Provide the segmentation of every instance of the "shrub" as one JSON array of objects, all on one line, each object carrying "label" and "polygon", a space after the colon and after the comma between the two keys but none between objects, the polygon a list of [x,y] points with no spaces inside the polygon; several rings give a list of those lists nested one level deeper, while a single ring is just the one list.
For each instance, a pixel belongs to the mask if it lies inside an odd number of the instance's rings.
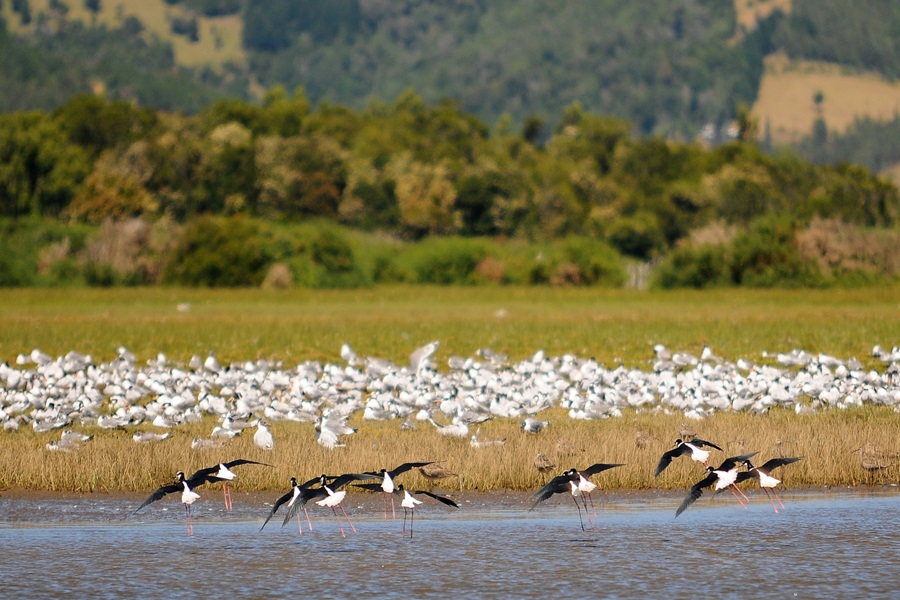
[{"label": "shrub", "polygon": [[731,282],[726,248],[722,245],[707,245],[677,247],[661,262],[656,271],[654,279],[654,286],[664,288],[690,287],[695,288],[706,288],[727,285]]},{"label": "shrub", "polygon": [[398,263],[408,282],[444,285],[463,285],[476,283],[476,268],[488,255],[488,242],[482,239],[454,238],[428,238],[420,242],[407,246],[398,257]]},{"label": "shrub", "polygon": [[205,216],[195,219],[187,224],[169,257],[163,275],[164,282],[192,286],[224,287],[235,286],[256,286],[262,282],[270,261],[264,250],[258,223],[241,217],[222,218]]},{"label": "shrub", "polygon": [[735,237],[730,268],[733,282],[752,287],[820,287],[826,282],[816,262],[802,256],[795,242],[795,230],[793,222],[786,218],[776,216],[759,219],[749,230]]}]

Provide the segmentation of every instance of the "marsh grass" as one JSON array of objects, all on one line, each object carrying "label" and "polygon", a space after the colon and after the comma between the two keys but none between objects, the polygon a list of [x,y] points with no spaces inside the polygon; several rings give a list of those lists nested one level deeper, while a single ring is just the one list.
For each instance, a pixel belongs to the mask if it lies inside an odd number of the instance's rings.
[{"label": "marsh grass", "polygon": [[[192,437],[206,435],[215,424],[211,418],[199,424],[174,429],[170,440],[142,445],[132,441],[131,432],[84,428],[95,437],[72,452],[47,452],[46,442],[59,438],[59,432],[38,434],[25,430],[0,436],[0,489],[82,492],[146,492],[172,480],[177,470],[191,471],[240,457],[267,463],[272,467],[239,466],[236,491],[283,491],[292,475],[304,480],[322,473],[334,474],[393,468],[406,461],[436,460],[459,476],[432,483],[415,469],[403,475],[403,482],[411,488],[454,490],[533,490],[553,475],[541,475],[534,466],[535,454],[542,452],[557,462],[557,473],[571,467],[583,468],[595,462],[624,463],[624,467],[608,470],[594,479],[603,489],[683,489],[705,476],[701,466],[687,459],[676,459],[658,479],[652,475],[661,454],[670,449],[682,426],[683,416],[629,413],[620,418],[594,421],[573,421],[559,408],[541,414],[551,425],[539,434],[522,433],[517,419],[497,419],[480,424],[479,439],[506,439],[505,445],[474,449],[466,439],[441,437],[429,423],[419,423],[415,430],[400,430],[400,421],[364,422],[357,416],[350,420],[360,431],[346,438],[346,447],[328,450],[316,445],[312,423],[275,422],[271,427],[276,441],[273,451],[261,451],[252,444],[252,429],[215,450],[191,450]],[[889,409],[872,407],[805,415],[775,409],[766,415],[720,413],[699,423],[690,423],[700,437],[721,445],[725,453],[713,452],[712,465],[727,457],[759,450],[756,465],[778,456],[801,456],[803,460],[776,473],[788,487],[843,486],[900,483],[900,463],[872,474],[861,466],[858,448],[868,444],[892,453],[900,452],[900,415]]]},{"label": "marsh grass", "polygon": [[[434,358],[442,372],[450,355],[474,356],[479,348],[490,348],[518,361],[542,349],[550,356],[571,353],[607,364],[649,369],[655,342],[675,350],[699,353],[705,343],[728,360],[773,361],[761,354],[801,349],[861,360],[867,368],[884,369],[870,354],[873,343],[889,348],[900,342],[900,287],[855,290],[722,290],[702,292],[650,292],[512,287],[446,288],[416,286],[345,291],[144,289],[0,290],[0,360],[14,363],[17,354],[37,348],[58,357],[72,350],[93,354],[95,364],[113,359],[120,344],[135,352],[140,364],[164,351],[176,363],[214,351],[222,364],[260,358],[282,361],[285,370],[307,360],[339,361],[340,344],[349,342],[360,356],[378,356],[404,365],[413,349],[434,339],[442,342]],[[412,460],[436,460],[460,477],[433,483],[413,471],[404,476],[410,486],[473,489],[534,489],[546,479],[532,465],[538,451],[556,460],[559,470],[602,462],[627,463],[595,478],[602,486],[634,489],[685,488],[703,473],[687,460],[675,461],[659,479],[651,476],[660,455],[672,445],[684,419],[679,415],[626,414],[623,418],[595,421],[572,421],[561,409],[540,413],[552,426],[540,435],[525,435],[516,420],[497,419],[481,424],[480,440],[507,438],[504,446],[474,449],[467,439],[442,439],[428,422],[403,432],[397,422],[363,422],[359,413],[350,421],[360,432],[346,439],[347,447],[328,451],[316,445],[312,424],[274,422],[275,450],[267,453],[254,448],[251,434],[232,440],[220,450],[192,451],[192,438],[207,436],[215,424],[213,420],[174,429],[170,440],[148,446],[133,443],[130,431],[86,430],[96,437],[75,453],[47,452],[44,445],[60,433],[0,432],[0,489],[145,492],[171,480],[177,470],[189,471],[239,457],[271,463],[273,468],[241,467],[236,490],[285,490],[289,478],[387,468]],[[805,457],[781,472],[787,486],[848,485],[898,482],[898,466],[870,473],[861,467],[858,449],[867,443],[900,454],[900,415],[886,408],[870,407],[805,415],[778,410],[762,415],[720,413],[693,426],[699,435],[723,446],[729,456],[759,449],[759,461],[781,455]],[[191,305],[187,313],[176,310],[181,302]]]}]

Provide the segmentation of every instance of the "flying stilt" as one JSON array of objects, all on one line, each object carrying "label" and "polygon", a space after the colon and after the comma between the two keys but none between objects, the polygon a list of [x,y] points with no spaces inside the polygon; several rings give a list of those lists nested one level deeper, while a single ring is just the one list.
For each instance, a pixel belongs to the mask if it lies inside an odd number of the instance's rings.
[{"label": "flying stilt", "polygon": [[707,467],[710,451],[701,449],[705,446],[722,451],[720,447],[710,442],[698,438],[694,438],[687,442],[681,439],[676,439],[674,443],[674,448],[664,453],[659,462],[655,472],[655,476],[659,476],[669,465],[674,458],[685,455],[690,455],[693,461],[701,462]]},{"label": "flying stilt", "polygon": [[396,493],[403,493],[403,499],[400,506],[404,508],[404,516],[403,531],[405,534],[407,511],[410,513],[410,526],[409,531],[411,540],[413,536],[413,526],[415,509],[418,504],[422,504],[422,501],[416,498],[413,494],[422,494],[432,498],[446,505],[458,508],[460,507],[452,500],[448,498],[440,496],[424,490],[420,490],[410,493],[401,483],[397,488]]},{"label": "flying stilt", "polygon": [[779,467],[799,461],[801,457],[784,457],[771,459],[757,468],[751,463],[749,459],[742,462],[743,466],[747,467],[747,471],[738,473],[735,483],[736,484],[751,478],[756,478],[769,499],[775,513],[778,514],[778,509],[775,504],[775,499],[783,510],[784,506],[777,494],[775,490],[782,481],[770,475],[772,471]]},{"label": "flying stilt", "polygon": [[[393,495],[396,489],[393,479],[413,468],[426,466],[432,464],[432,460],[425,462],[413,462],[405,463],[391,470],[382,469],[377,472],[369,472],[375,477],[381,476],[382,480],[380,487],[384,495],[384,519],[387,519],[387,500],[390,496],[392,511],[392,518],[396,518],[396,514]],[[374,491],[376,489],[375,484],[363,484],[357,486]]]},{"label": "flying stilt", "polygon": [[621,464],[611,464],[597,463],[583,470],[572,469],[578,476],[578,485],[586,513],[588,509],[585,497],[589,498],[591,505],[591,509],[594,513],[596,519],[596,511],[593,504],[592,493],[598,486],[589,479],[593,475],[612,468],[625,465]]},{"label": "flying stilt", "polygon": [[201,478],[205,480],[201,483],[213,483],[221,481],[224,482],[223,489],[223,493],[226,510],[232,510],[232,503],[230,487],[230,482],[236,478],[236,474],[231,469],[237,466],[247,464],[253,464],[265,466],[272,466],[268,464],[250,460],[242,459],[237,459],[225,463],[221,463],[215,466],[199,470],[192,475],[190,479]]},{"label": "flying stilt", "polygon": [[158,500],[171,493],[181,491],[181,500],[185,507],[187,523],[187,531],[188,535],[193,535],[192,517],[191,506],[194,502],[200,498],[199,494],[193,491],[189,482],[181,470],[176,474],[175,483],[162,486],[152,493],[135,511],[136,513],[146,506]]},{"label": "flying stilt", "polygon": [[[581,515],[581,506],[578,501],[581,491],[579,486],[580,476],[576,469],[571,469],[552,479],[535,494],[537,499],[529,510],[533,510],[542,502],[557,494],[569,492],[575,504],[579,514],[579,518],[582,530],[585,531],[584,522]],[[596,529],[589,515],[585,509],[586,516],[592,530]]]},{"label": "flying stilt", "polygon": [[757,451],[752,453],[728,458],[717,468],[707,467],[707,477],[693,485],[676,512],[676,518],[692,504],[701,497],[703,488],[714,485],[716,492],[729,488],[741,505],[745,506],[741,500],[735,492],[737,488],[734,484],[737,478],[737,469],[740,464],[756,455]]},{"label": "flying stilt", "polygon": [[[297,514],[298,510],[302,508],[306,514],[307,520],[310,530],[313,530],[305,507],[306,503],[320,497],[324,500],[315,502],[321,506],[329,506],[329,504],[321,504],[322,501],[327,500],[338,493],[338,489],[354,481],[376,478],[380,474],[372,473],[349,473],[334,477],[323,474],[300,485],[294,487],[291,498],[287,502],[288,509],[283,521],[282,527]],[[320,483],[319,487],[310,487],[316,483]],[[340,491],[342,500],[346,492]],[[344,511],[342,505],[340,510]]]}]

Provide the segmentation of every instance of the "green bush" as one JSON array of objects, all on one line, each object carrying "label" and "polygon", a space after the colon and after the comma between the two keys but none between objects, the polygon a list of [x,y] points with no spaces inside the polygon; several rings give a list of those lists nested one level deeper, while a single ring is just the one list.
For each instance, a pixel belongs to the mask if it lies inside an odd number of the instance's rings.
[{"label": "green bush", "polygon": [[577,268],[582,285],[595,286],[619,287],[623,285],[626,280],[626,274],[619,255],[614,248],[605,242],[585,237],[570,237],[559,243],[560,253],[560,261],[557,266],[568,262]]},{"label": "green bush", "polygon": [[757,221],[745,232],[737,236],[734,240],[730,267],[732,279],[737,284],[752,287],[821,287],[826,283],[816,261],[803,258],[794,241],[795,229],[794,223],[788,218],[775,216],[763,218]]},{"label": "green bush", "polygon": [[721,245],[706,244],[697,247],[687,246],[674,249],[660,264],[656,271],[654,279],[654,286],[668,289],[681,287],[702,288],[717,287],[727,285],[731,283],[729,266],[726,248]]},{"label": "green bush", "polygon": [[190,286],[225,287],[258,286],[263,280],[271,260],[266,254],[258,222],[240,217],[216,217],[204,216],[191,221],[186,225],[168,258],[163,275],[163,282]]},{"label": "green bush", "polygon": [[428,238],[420,242],[405,247],[404,251],[397,257],[398,270],[405,275],[406,282],[445,285],[469,285],[477,282],[476,266],[488,256],[488,241],[479,239],[452,237],[454,238]]},{"label": "green bush", "polygon": [[301,287],[322,288],[352,288],[371,286],[374,281],[374,264],[361,258],[364,253],[358,248],[359,244],[348,231],[332,223],[322,221],[302,225],[294,230],[294,244],[286,260],[294,275],[296,285]]}]

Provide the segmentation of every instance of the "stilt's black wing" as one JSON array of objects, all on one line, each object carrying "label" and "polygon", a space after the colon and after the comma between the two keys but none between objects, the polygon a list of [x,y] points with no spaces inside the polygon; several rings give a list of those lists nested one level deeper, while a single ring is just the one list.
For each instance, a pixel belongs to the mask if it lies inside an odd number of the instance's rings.
[{"label": "stilt's black wing", "polygon": [[654,475],[657,476],[668,467],[672,460],[690,451],[690,450],[686,445],[682,444],[672,449],[671,449],[663,454],[658,464]]},{"label": "stilt's black wing", "polygon": [[177,492],[184,489],[182,483],[174,483],[168,485],[162,486],[153,492],[133,513],[136,513],[146,506],[161,499],[168,494]]},{"label": "stilt's black wing", "polygon": [[676,518],[688,508],[692,504],[702,496],[702,489],[711,485],[719,479],[715,472],[711,472],[708,476],[690,488],[689,492],[685,497],[682,503],[676,511],[675,517]]},{"label": "stilt's black wing", "polygon": [[697,438],[693,438],[689,443],[699,448],[704,446],[708,446],[716,449],[722,451],[722,448],[708,441]]},{"label": "stilt's black wing", "polygon": [[294,489],[291,490],[276,500],[271,509],[260,529],[260,532],[275,514],[280,507],[287,502],[293,497],[295,493]]},{"label": "stilt's black wing", "polygon": [[430,497],[446,505],[458,508],[460,507],[452,500],[448,498],[437,495],[428,491],[422,490],[419,490],[412,493],[415,494],[422,494]]},{"label": "stilt's black wing", "polygon": [[586,479],[593,475],[609,469],[614,468],[620,466],[624,466],[624,464],[611,464],[597,463],[583,470],[579,471]]}]

